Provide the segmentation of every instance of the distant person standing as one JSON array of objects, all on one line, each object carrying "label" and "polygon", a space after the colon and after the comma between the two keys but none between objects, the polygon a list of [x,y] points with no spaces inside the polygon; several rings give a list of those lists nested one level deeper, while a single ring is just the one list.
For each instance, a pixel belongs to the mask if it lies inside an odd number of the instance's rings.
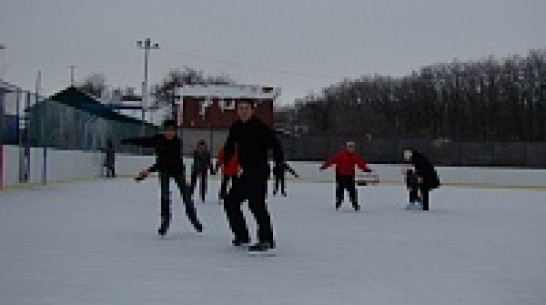
[{"label": "distant person standing", "polygon": [[406,149],[403,153],[404,161],[413,165],[415,169],[415,174],[417,177],[419,184],[419,189],[420,197],[423,206],[423,210],[429,210],[429,192],[434,189],[440,187],[440,182],[439,177],[431,162],[422,154],[414,150],[410,149]]},{"label": "distant person standing", "polygon": [[294,176],[295,178],[299,178],[299,176],[291,166],[290,166],[286,163],[281,163],[283,164],[278,164],[274,165],[272,172],[273,172],[274,184],[273,193],[274,197],[277,193],[280,186],[280,189],[282,196],[286,197],[287,195],[285,185],[285,178],[286,172],[288,172]]},{"label": "distant person standing", "polygon": [[239,174],[240,169],[238,162],[238,154],[236,150],[230,160],[225,160],[224,147],[223,145],[219,150],[215,169],[216,173],[221,167],[221,183],[219,191],[219,198],[220,204],[224,200],[227,193],[228,182],[233,186],[235,180]]},{"label": "distant person standing", "polygon": [[104,160],[103,164],[105,168],[106,172],[106,177],[114,178],[116,177],[115,168],[115,149],[111,140],[109,138],[106,143],[106,147],[105,147],[101,149],[104,153]]},{"label": "distant person standing", "polygon": [[243,201],[248,200],[248,206],[255,218],[257,225],[258,242],[249,247],[249,251],[263,252],[275,248],[275,240],[270,215],[265,201],[267,190],[267,181],[269,176],[268,151],[272,149],[275,163],[280,164],[284,162],[282,148],[272,129],[257,118],[254,114],[254,104],[249,100],[240,100],[236,109],[238,120],[231,125],[225,145],[225,160],[230,160],[237,150],[241,169],[241,173],[225,198],[224,206],[229,224],[234,236],[233,245],[239,246],[250,242],[250,237],[241,207]]},{"label": "distant person standing", "polygon": [[208,182],[208,172],[213,173],[213,167],[211,159],[211,155],[204,140],[199,140],[196,148],[193,152],[193,161],[191,173],[191,177],[190,184],[192,197],[194,194],[197,182],[197,180],[200,180],[200,194],[202,202],[204,202],[206,197]]},{"label": "distant person standing", "polygon": [[174,120],[166,120],[163,124],[163,131],[155,136],[149,137],[141,137],[125,139],[121,143],[128,144],[133,144],[145,147],[151,147],[155,148],[156,154],[156,162],[151,168],[143,169],[139,174],[140,179],[147,177],[153,171],[158,171],[161,194],[161,224],[158,230],[158,234],[162,237],[165,236],[169,228],[171,220],[170,180],[173,179],[178,187],[185,206],[187,216],[197,232],[201,232],[203,229],[202,225],[198,219],[195,207],[191,197],[189,187],[187,186],[183,172],[182,146],[181,141],[176,134],[176,125]]},{"label": "distant person standing", "polygon": [[326,160],[319,169],[323,170],[335,164],[336,184],[336,201],[335,206],[336,210],[339,209],[344,198],[344,192],[346,189],[353,207],[356,211],[360,211],[360,206],[358,203],[355,181],[355,166],[356,166],[366,173],[371,171],[367,166],[366,161],[355,152],[355,142],[347,142],[346,147],[339,151],[331,157]]}]

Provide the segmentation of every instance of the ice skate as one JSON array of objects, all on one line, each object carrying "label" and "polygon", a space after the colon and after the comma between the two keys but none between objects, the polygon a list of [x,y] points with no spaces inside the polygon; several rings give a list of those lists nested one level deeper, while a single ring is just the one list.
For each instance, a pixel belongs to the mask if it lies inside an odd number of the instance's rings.
[{"label": "ice skate", "polygon": [[410,202],[406,205],[406,209],[409,210],[423,210],[423,209],[420,203],[418,202]]},{"label": "ice skate", "polygon": [[254,256],[273,256],[275,255],[275,251],[276,246],[274,241],[262,241],[248,247],[248,249],[249,255]]},{"label": "ice skate", "polygon": [[250,243],[250,240],[248,239],[243,239],[235,238],[232,242],[233,246],[239,247],[244,246]]}]

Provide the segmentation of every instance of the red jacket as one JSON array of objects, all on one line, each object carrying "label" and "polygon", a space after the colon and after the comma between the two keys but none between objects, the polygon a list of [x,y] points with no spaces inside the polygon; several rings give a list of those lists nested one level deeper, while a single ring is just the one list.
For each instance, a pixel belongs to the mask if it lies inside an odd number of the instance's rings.
[{"label": "red jacket", "polygon": [[367,165],[365,160],[359,156],[356,152],[347,149],[343,149],[328,159],[322,164],[321,169],[325,169],[333,165],[336,165],[336,173],[340,175],[355,175],[355,166],[357,166],[363,171],[367,170]]},{"label": "red jacket", "polygon": [[222,171],[223,175],[227,175],[234,176],[239,174],[239,168],[237,151],[235,151],[235,153],[233,157],[227,162],[225,162],[224,157],[224,147],[222,147],[219,151],[216,165],[217,169],[220,165],[222,167]]}]

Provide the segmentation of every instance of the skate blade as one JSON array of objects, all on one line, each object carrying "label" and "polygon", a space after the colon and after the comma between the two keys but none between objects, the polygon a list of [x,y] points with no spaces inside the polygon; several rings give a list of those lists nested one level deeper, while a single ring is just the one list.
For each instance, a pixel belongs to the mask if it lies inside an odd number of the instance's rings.
[{"label": "skate blade", "polygon": [[276,255],[276,251],[271,249],[270,250],[264,251],[248,251],[248,255],[252,257],[275,257]]}]

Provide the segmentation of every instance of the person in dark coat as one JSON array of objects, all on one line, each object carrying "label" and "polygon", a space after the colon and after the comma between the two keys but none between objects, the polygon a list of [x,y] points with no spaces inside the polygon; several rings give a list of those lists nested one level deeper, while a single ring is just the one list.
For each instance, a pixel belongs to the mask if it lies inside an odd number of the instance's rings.
[{"label": "person in dark coat", "polygon": [[350,200],[355,211],[360,211],[360,205],[358,204],[357,193],[355,183],[355,166],[365,172],[372,172],[367,166],[366,161],[359,155],[355,152],[355,143],[351,141],[346,143],[346,147],[341,150],[328,159],[321,165],[320,170],[323,170],[335,164],[336,182],[336,201],[335,206],[336,210],[339,209],[344,198],[344,190],[348,191]]},{"label": "person in dark coat", "polygon": [[299,176],[292,167],[291,167],[286,163],[281,163],[283,164],[278,164],[274,166],[272,171],[273,175],[274,181],[273,195],[275,196],[280,186],[281,194],[286,197],[287,196],[285,188],[285,173],[288,172],[294,176],[295,178],[299,178]]},{"label": "person in dark coat", "polygon": [[225,145],[224,152],[225,156],[224,160],[230,160],[237,150],[241,173],[228,193],[224,201],[224,207],[229,224],[234,236],[233,244],[239,246],[250,242],[250,237],[241,207],[243,201],[248,200],[249,208],[255,218],[257,225],[258,242],[249,247],[249,251],[265,251],[275,248],[275,242],[271,220],[265,200],[267,191],[267,182],[270,170],[268,162],[268,151],[272,149],[275,164],[280,164],[284,162],[283,152],[281,146],[272,129],[254,116],[254,106],[250,100],[240,100],[237,105],[238,120],[231,125]]},{"label": "person in dark coat", "polygon": [[105,147],[101,149],[104,153],[104,162],[103,164],[106,170],[106,177],[116,178],[115,167],[115,150],[112,142],[109,138],[106,143],[106,147]]},{"label": "person in dark coat", "polygon": [[423,210],[429,210],[429,192],[434,189],[438,188],[440,186],[440,182],[439,177],[431,162],[422,154],[414,150],[408,149],[403,151],[404,157],[404,161],[412,164],[415,169],[415,173],[419,180],[419,187],[420,197],[422,201]]},{"label": "person in dark coat", "polygon": [[198,219],[196,210],[190,194],[190,190],[185,180],[183,173],[182,145],[180,140],[176,134],[176,126],[174,120],[166,120],[163,124],[163,132],[151,137],[142,137],[132,138],[121,140],[125,144],[132,144],[147,147],[153,147],[156,152],[156,162],[151,168],[145,169],[140,172],[139,177],[147,177],[151,171],[159,171],[159,180],[161,192],[161,224],[158,233],[161,236],[166,235],[171,221],[170,190],[170,179],[174,180],[178,187],[186,210],[186,214],[196,231],[201,232],[203,228],[202,225]]},{"label": "person in dark coat", "polygon": [[193,196],[197,182],[197,180],[200,180],[200,194],[202,202],[204,202],[206,197],[208,181],[208,174],[210,170],[211,175],[214,171],[213,166],[211,159],[211,155],[204,140],[199,140],[196,148],[193,153],[193,161],[191,173],[191,178],[190,182],[191,192],[192,196]]}]

